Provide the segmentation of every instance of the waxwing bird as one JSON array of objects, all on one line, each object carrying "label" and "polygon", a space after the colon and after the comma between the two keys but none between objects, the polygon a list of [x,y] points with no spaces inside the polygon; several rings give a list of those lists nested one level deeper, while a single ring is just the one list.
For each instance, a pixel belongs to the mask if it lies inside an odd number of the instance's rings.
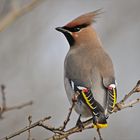
[{"label": "waxwing bird", "polygon": [[82,117],[93,117],[93,124],[94,128],[102,128],[107,127],[107,120],[108,116],[112,113],[116,103],[117,97],[116,85],[115,80],[113,65],[111,60],[108,54],[104,50],[101,43],[99,38],[95,30],[92,26],[92,24],[95,20],[96,16],[99,14],[99,10],[92,12],[80,16],[62,27],[57,27],[56,30],[62,32],[66,38],[70,46],[70,48],[66,56],[64,64],[64,82],[67,96],[71,104],[72,103],[72,99],[75,94],[79,92],[75,106],[75,111]]}]

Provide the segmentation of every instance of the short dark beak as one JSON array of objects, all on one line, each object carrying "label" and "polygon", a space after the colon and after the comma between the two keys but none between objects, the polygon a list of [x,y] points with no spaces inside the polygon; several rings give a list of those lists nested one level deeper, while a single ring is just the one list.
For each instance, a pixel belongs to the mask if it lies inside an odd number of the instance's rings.
[{"label": "short dark beak", "polygon": [[64,26],[63,27],[59,27],[55,28],[56,30],[64,34],[64,35],[67,39],[71,47],[73,45],[75,41],[73,37],[71,32]]},{"label": "short dark beak", "polygon": [[68,32],[67,30],[62,27],[58,27],[54,29],[56,29],[56,30],[63,33]]}]

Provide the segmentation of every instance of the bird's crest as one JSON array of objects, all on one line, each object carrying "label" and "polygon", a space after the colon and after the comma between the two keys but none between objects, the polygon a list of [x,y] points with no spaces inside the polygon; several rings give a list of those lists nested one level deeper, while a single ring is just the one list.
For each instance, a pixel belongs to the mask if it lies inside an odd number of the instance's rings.
[{"label": "bird's crest", "polygon": [[70,22],[66,25],[64,26],[66,27],[70,27],[68,28],[74,27],[80,25],[87,25],[87,26],[93,23],[94,21],[95,23],[95,19],[97,16],[98,15],[102,13],[102,10],[101,12],[102,9],[98,9],[98,10],[91,12],[87,13],[76,18]]}]

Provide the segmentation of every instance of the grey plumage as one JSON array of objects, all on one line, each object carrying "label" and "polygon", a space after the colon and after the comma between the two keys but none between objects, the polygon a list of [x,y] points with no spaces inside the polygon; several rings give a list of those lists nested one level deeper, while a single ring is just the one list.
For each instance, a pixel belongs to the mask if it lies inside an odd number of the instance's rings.
[{"label": "grey plumage", "polygon": [[[111,113],[113,107],[116,100],[116,94],[112,89],[109,95],[108,92],[108,88],[111,84],[115,85],[115,79],[113,65],[111,60],[107,53],[106,53],[102,47],[102,45],[94,29],[91,25],[92,21],[95,16],[96,12],[92,12],[87,14],[86,14],[79,17],[74,20],[63,27],[55,28],[59,31],[63,33],[69,42],[70,46],[70,48],[66,56],[64,64],[64,77],[65,87],[68,98],[70,102],[75,92],[70,83],[70,79],[76,85],[90,89],[94,99],[97,101],[97,105],[99,108],[100,112],[101,112],[106,115]],[[89,109],[85,103],[80,100],[77,101],[75,108],[76,112],[84,117],[88,117],[92,115],[92,113]],[[109,96],[113,97],[113,101],[110,100]],[[111,106],[110,110],[108,110],[110,105]]]},{"label": "grey plumage", "polygon": [[[94,96],[95,100],[99,102],[103,107],[105,110],[106,106],[107,100],[106,92],[106,88],[104,87],[108,87],[111,84],[115,82],[113,67],[112,62],[110,58],[100,46],[96,51],[93,49],[88,50],[86,46],[82,46],[84,47],[75,47],[75,49],[70,49],[66,57],[65,62],[65,82],[66,92],[69,99],[71,103],[71,101],[73,94],[68,93],[71,92],[73,92],[71,88],[70,90],[70,87],[68,79],[70,79],[77,85],[90,88]],[[87,109],[86,107],[82,114],[82,116],[90,116],[91,114],[88,115]],[[69,88],[67,88],[67,83],[69,86]],[[81,113],[79,112],[78,112],[79,114]],[[79,108],[81,107],[76,107]]]}]

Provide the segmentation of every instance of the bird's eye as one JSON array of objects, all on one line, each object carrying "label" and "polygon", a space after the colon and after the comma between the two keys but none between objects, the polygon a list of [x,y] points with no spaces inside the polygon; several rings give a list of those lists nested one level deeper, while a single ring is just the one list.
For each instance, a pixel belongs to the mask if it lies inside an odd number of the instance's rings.
[{"label": "bird's eye", "polygon": [[77,32],[81,30],[82,29],[78,27],[74,27],[76,28],[73,28],[74,32]]},{"label": "bird's eye", "polygon": [[76,27],[72,27],[72,28],[64,26],[63,28],[71,32],[77,32],[81,30],[81,27],[77,26]]}]

